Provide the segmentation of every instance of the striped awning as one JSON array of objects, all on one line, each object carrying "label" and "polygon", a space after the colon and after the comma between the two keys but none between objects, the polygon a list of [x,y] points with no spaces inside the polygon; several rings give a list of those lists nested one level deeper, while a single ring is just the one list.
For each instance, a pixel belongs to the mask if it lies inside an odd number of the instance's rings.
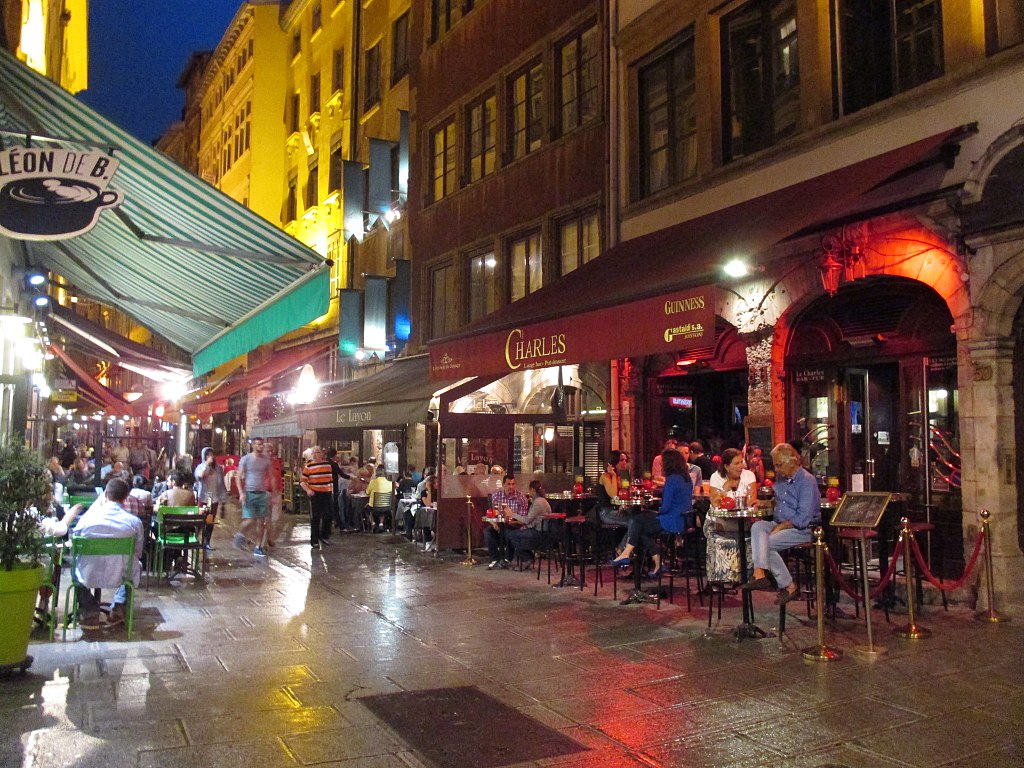
[{"label": "striped awning", "polygon": [[108,188],[124,193],[120,206],[102,212],[94,229],[67,240],[22,240],[29,263],[63,276],[79,293],[121,310],[193,355],[193,371],[196,376],[326,314],[329,303],[329,265],[320,255],[96,113],[67,92],[0,49],[0,148],[31,145],[108,152],[121,163]]}]

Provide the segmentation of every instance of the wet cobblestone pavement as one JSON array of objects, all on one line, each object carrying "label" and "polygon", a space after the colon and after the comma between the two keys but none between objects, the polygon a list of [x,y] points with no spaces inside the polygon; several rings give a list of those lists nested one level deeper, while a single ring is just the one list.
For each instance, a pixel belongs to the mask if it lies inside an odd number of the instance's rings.
[{"label": "wet cobblestone pavement", "polygon": [[[933,635],[913,642],[896,637],[891,628],[907,623],[905,614],[894,613],[891,626],[875,611],[875,641],[889,652],[873,661],[851,651],[867,641],[863,621],[843,618],[826,627],[826,642],[846,652],[843,660],[825,665],[804,660],[799,649],[816,644],[815,626],[801,601],[789,603],[785,637],[736,642],[730,633],[741,617],[737,598],[726,599],[721,621],[708,630],[706,606],[687,612],[677,584],[676,604],[619,606],[608,582],[595,598],[592,590],[554,589],[533,574],[462,567],[457,556],[434,558],[401,539],[360,533],[336,538],[321,552],[302,545],[309,528],[300,522],[265,560],[230,548],[230,527],[219,528],[208,579],[139,589],[134,640],[119,629],[69,633],[67,642],[32,641],[33,665],[27,674],[0,679],[0,766],[196,767],[331,766],[374,768],[405,766],[617,768],[625,766],[851,768],[958,766],[980,768],[1024,765],[1024,619],[997,626],[976,622],[967,607],[926,607],[917,620]],[[397,693],[473,687],[473,712],[459,712],[458,697],[437,705],[437,721],[399,717]],[[756,595],[757,622],[767,630],[778,622],[772,594]],[[494,698],[493,715],[478,711]]]}]

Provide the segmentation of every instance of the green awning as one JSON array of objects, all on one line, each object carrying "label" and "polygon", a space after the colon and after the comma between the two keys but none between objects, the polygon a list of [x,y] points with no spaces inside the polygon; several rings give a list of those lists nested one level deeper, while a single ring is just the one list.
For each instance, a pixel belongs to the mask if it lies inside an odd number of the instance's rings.
[{"label": "green awning", "polygon": [[55,84],[0,49],[0,147],[43,146],[108,152],[121,163],[108,189],[123,192],[124,200],[118,207],[103,211],[92,230],[66,240],[20,240],[29,263],[62,275],[81,294],[120,310],[193,355],[193,370],[197,376],[234,357],[304,325],[327,312],[329,301],[329,267],[320,255],[102,117]]}]

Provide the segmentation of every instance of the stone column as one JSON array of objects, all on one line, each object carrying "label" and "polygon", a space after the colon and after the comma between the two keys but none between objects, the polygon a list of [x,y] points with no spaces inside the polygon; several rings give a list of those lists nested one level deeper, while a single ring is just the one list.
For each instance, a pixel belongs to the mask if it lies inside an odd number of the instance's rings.
[{"label": "stone column", "polygon": [[[978,514],[981,509],[989,509],[996,609],[1005,614],[1020,613],[1024,608],[1024,557],[1018,544],[1016,461],[1012,375],[1014,345],[1011,339],[967,339],[961,343],[958,363],[961,464],[964,468],[962,486],[964,540],[970,556],[980,525]],[[987,608],[984,584],[979,582],[979,609]]]}]

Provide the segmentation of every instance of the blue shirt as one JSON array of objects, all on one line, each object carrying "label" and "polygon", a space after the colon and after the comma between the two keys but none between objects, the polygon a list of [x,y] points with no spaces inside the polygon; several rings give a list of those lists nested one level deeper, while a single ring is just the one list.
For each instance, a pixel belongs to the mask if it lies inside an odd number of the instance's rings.
[{"label": "blue shirt", "polygon": [[816,478],[802,466],[791,478],[777,480],[773,488],[775,496],[774,520],[778,523],[789,522],[796,528],[803,530],[820,520],[820,494]]},{"label": "blue shirt", "polygon": [[658,515],[659,524],[663,530],[672,533],[682,533],[684,515],[692,510],[692,495],[693,485],[688,476],[673,474],[667,477],[664,486],[661,506]]}]

